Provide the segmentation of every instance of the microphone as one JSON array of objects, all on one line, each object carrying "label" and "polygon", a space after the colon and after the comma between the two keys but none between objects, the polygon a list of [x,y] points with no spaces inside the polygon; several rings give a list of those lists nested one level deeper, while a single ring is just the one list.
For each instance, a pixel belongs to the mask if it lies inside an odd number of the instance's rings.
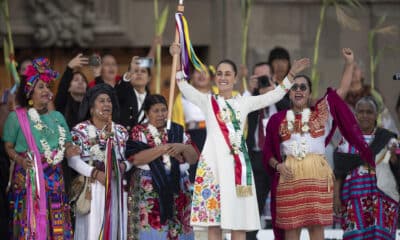
[{"label": "microphone", "polygon": [[102,111],[96,110],[97,113],[102,116],[104,115]]},{"label": "microphone", "polygon": [[393,75],[393,80],[400,80],[400,72],[396,73]]}]

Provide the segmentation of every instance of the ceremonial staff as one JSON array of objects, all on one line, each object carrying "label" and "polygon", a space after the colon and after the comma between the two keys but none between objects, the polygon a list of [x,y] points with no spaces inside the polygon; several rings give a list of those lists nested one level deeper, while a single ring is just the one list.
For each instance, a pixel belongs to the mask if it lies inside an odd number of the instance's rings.
[{"label": "ceremonial staff", "polygon": [[180,53],[182,55],[174,54],[173,57],[170,84],[168,111],[167,129],[169,130],[171,125],[172,111],[173,107],[176,76],[176,70],[178,57],[182,58],[181,59],[181,68],[185,79],[189,78],[189,64],[191,63],[196,70],[200,72],[205,72],[207,75],[208,73],[206,66],[200,61],[195,52],[190,39],[188,24],[186,19],[183,13],[184,11],[183,0],[179,0],[179,4],[177,8],[177,12],[175,15],[176,24],[175,39],[174,44],[179,44],[181,50]]},{"label": "ceremonial staff", "polygon": [[[174,95],[176,78],[176,72],[177,62],[179,55],[175,54],[171,57],[173,57],[172,62],[171,73],[170,84],[169,99],[168,108],[168,112],[167,129],[169,130],[171,126],[172,112],[174,99]],[[184,9],[183,0],[179,0],[179,3],[177,7],[177,13],[183,13]],[[176,25],[174,44],[178,44],[179,42],[179,35],[178,28]]]}]

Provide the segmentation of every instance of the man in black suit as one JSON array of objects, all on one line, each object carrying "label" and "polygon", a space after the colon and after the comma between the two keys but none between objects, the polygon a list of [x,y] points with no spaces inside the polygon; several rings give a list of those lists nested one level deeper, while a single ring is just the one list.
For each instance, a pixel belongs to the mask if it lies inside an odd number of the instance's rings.
[{"label": "man in black suit", "polygon": [[[262,151],[265,138],[265,128],[269,118],[273,114],[277,112],[275,105],[272,105],[266,108],[252,112],[248,116],[248,133],[246,141],[251,162],[254,178],[259,211],[260,216],[263,214],[265,203],[270,187],[270,180],[268,175],[262,162],[263,158]],[[267,76],[257,77],[258,83],[258,87],[253,94],[254,95],[263,94],[274,89],[274,85]],[[255,240],[258,231],[254,231],[246,233],[246,240]]]}]

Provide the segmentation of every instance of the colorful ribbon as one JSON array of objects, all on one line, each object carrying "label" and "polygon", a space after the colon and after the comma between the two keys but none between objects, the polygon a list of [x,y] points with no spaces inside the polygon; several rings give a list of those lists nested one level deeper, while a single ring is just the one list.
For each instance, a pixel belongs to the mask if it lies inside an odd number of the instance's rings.
[{"label": "colorful ribbon", "polygon": [[176,13],[175,15],[176,23],[176,27],[179,34],[179,38],[181,50],[181,63],[185,79],[187,79],[188,78],[190,74],[189,69],[189,61],[191,62],[195,69],[199,71],[200,72],[204,72],[208,73],[207,68],[200,60],[197,56],[192,45],[190,38],[188,24],[186,19],[182,13]]}]

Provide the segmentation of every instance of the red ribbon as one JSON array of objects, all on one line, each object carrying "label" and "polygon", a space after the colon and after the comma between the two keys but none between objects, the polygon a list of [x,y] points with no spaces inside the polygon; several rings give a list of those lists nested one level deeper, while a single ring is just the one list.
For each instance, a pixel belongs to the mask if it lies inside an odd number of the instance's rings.
[{"label": "red ribbon", "polygon": [[211,96],[211,101],[214,113],[223,136],[229,148],[232,152],[230,153],[232,154],[234,159],[235,177],[235,184],[237,185],[241,185],[242,173],[242,168],[240,159],[239,155],[234,153],[233,150],[229,137],[229,132],[228,128],[225,123],[221,118],[220,116],[220,112],[221,112],[217,101],[214,96]]}]

